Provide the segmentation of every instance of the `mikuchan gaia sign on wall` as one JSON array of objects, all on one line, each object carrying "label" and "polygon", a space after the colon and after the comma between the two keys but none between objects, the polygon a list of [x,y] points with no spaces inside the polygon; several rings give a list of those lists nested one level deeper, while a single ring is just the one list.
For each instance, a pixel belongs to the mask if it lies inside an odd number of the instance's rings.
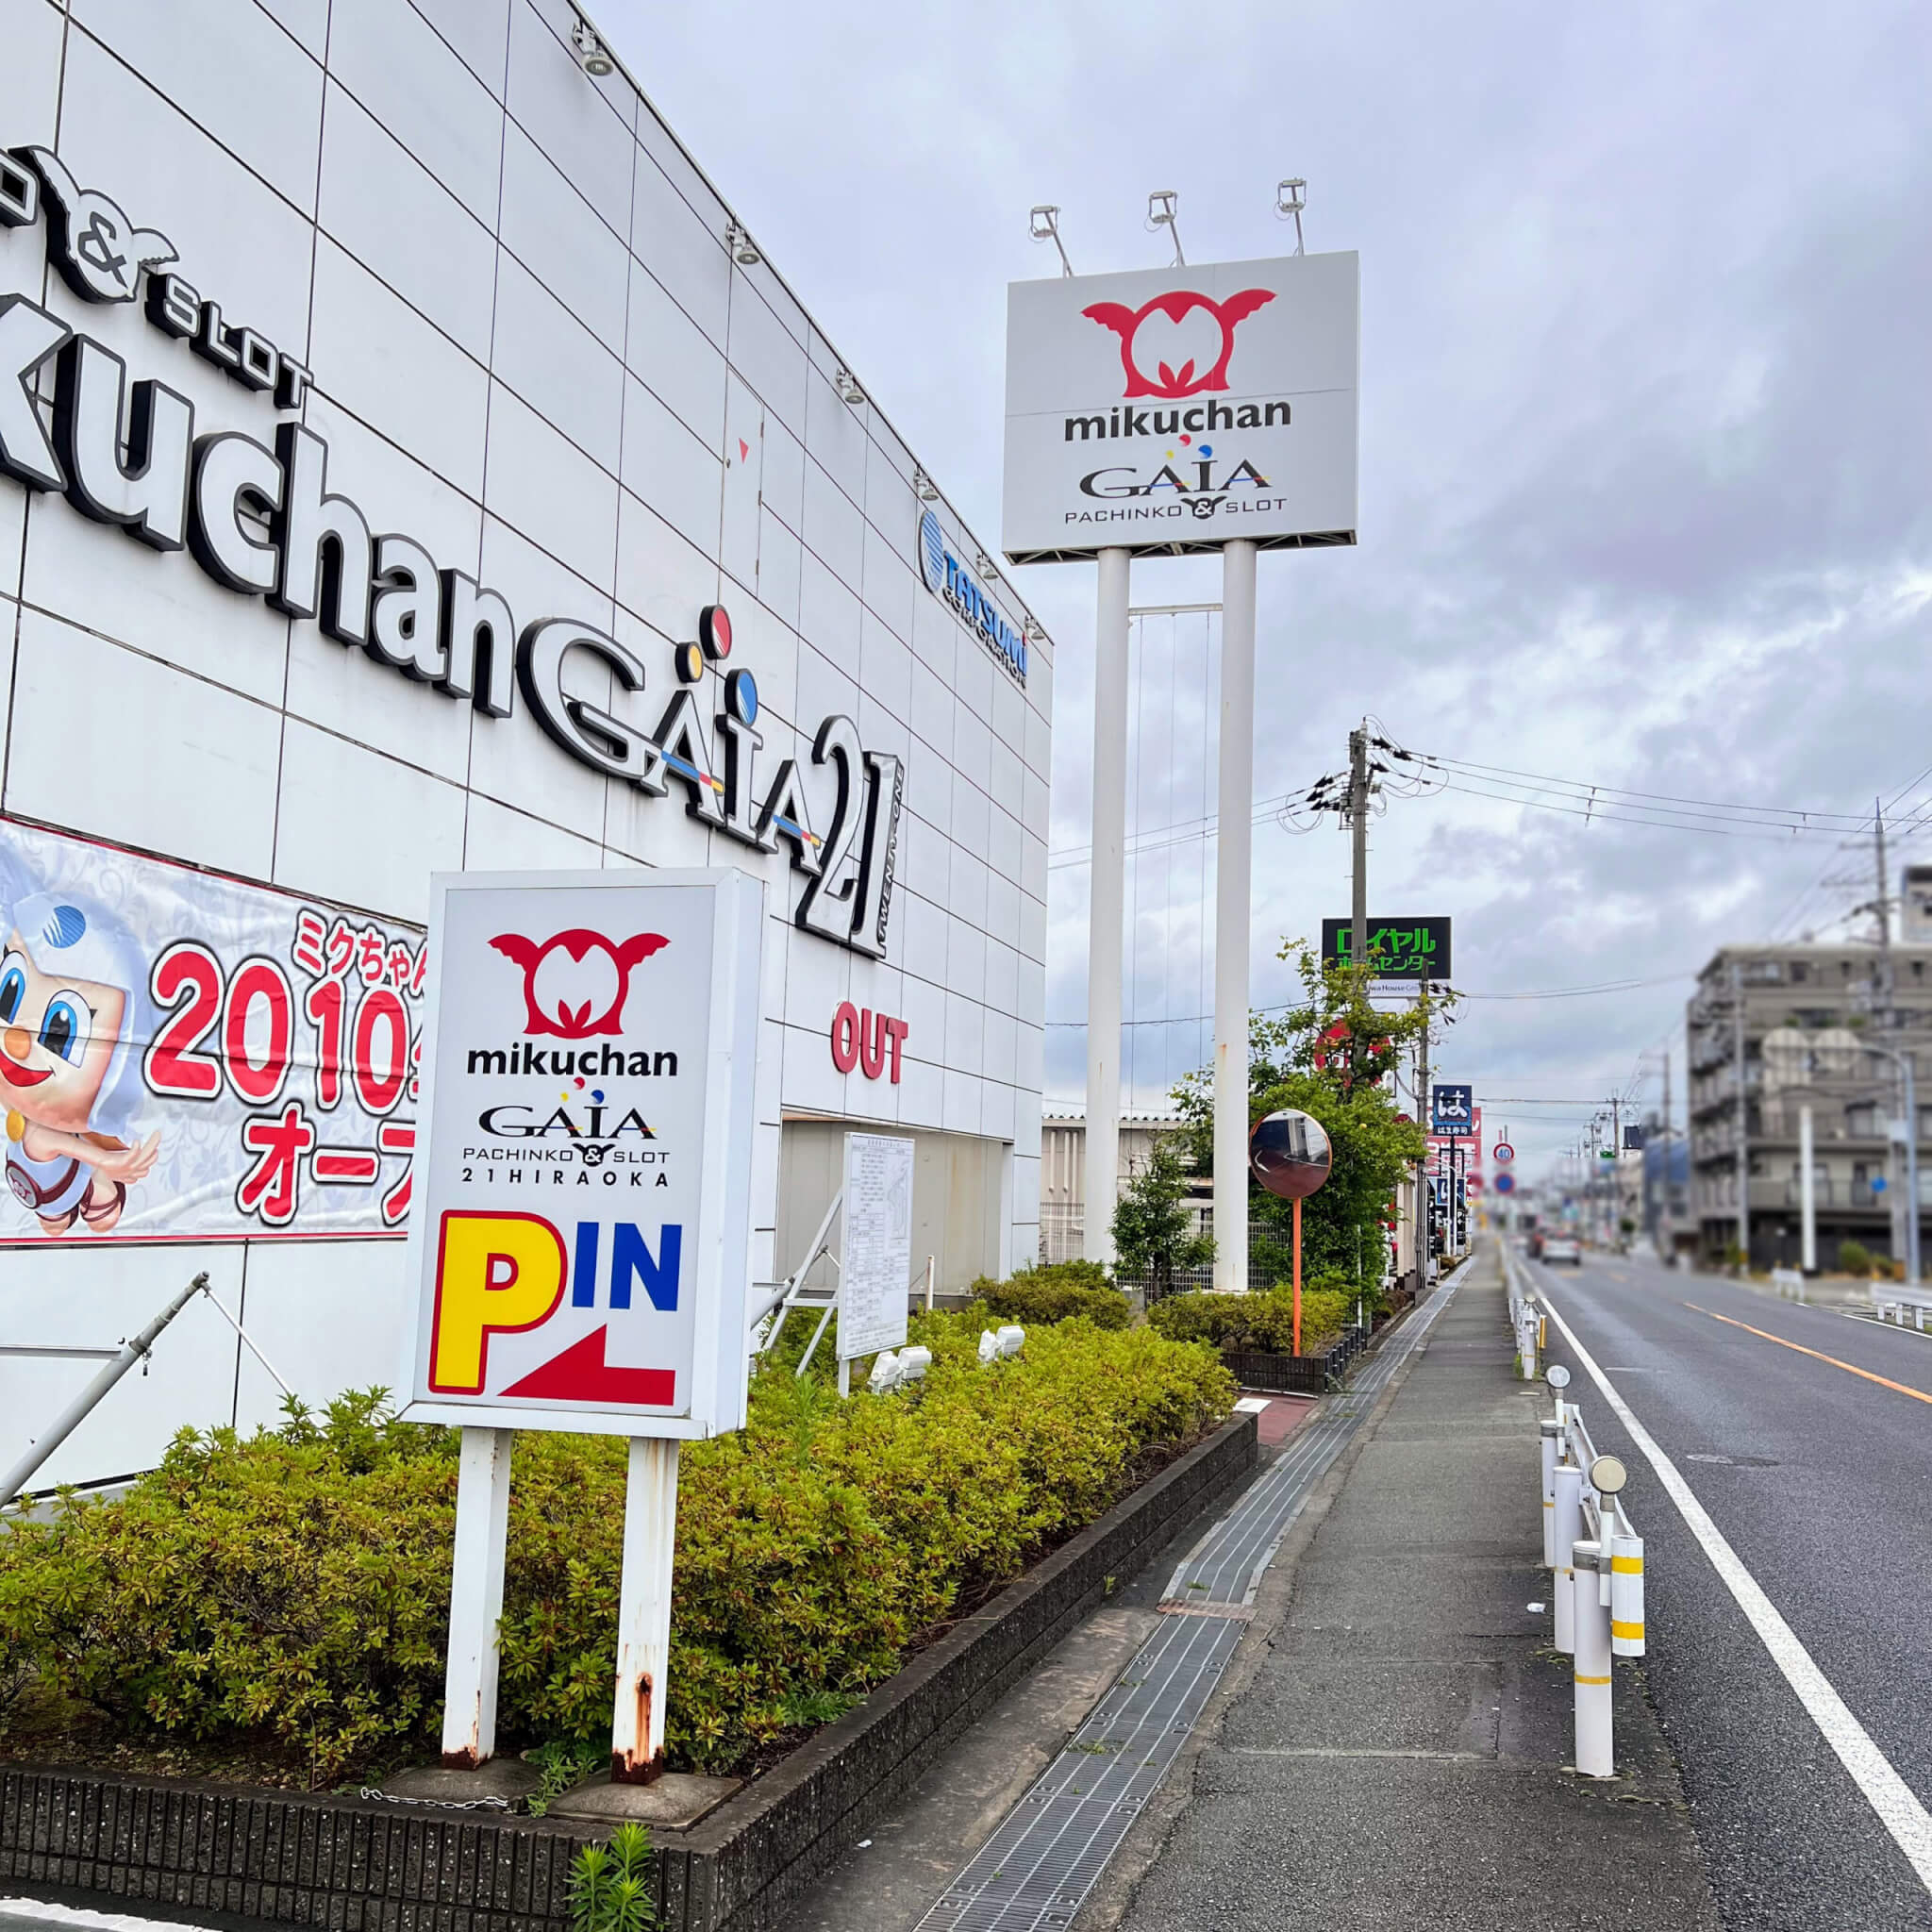
[{"label": "mikuchan gaia sign on wall", "polygon": [[[674,647],[667,700],[653,730],[578,693],[578,673],[608,679],[613,695],[659,689],[661,675],[623,640],[570,616],[514,614],[502,595],[404,533],[378,531],[341,487],[327,441],[301,419],[315,375],[253,329],[225,319],[221,304],[190,282],[166,234],[137,224],[107,192],[78,182],[54,151],[35,145],[0,153],[0,228],[25,228],[45,218],[49,260],[81,301],[109,308],[140,299],[162,370],[185,349],[222,370],[240,389],[270,396],[280,415],[273,448],[240,431],[210,427],[193,401],[158,377],[135,375],[115,350],[20,292],[0,295],[0,474],[32,491],[63,495],[77,513],[160,553],[183,552],[224,589],[305,623],[377,665],[499,722],[511,719],[520,701],[566,756],[652,798],[680,793],[691,818],[762,854],[786,850],[802,881],[792,916],[798,927],[874,958],[885,957],[905,773],[898,756],[867,749],[849,716],[822,718],[803,756],[762,759],[758,687],[749,668],[726,668],[734,639],[728,614],[716,605],[698,612],[696,639]],[[823,772],[831,805],[815,821],[806,766]],[[51,390],[51,411],[38,408],[39,388]]]},{"label": "mikuchan gaia sign on wall", "polygon": [[654,1776],[662,1751],[678,1441],[741,1427],[747,1397],[746,1298],[763,886],[734,869],[443,875],[433,878],[417,1208],[411,1219],[409,1281],[417,1297],[405,1375],[408,1419],[460,1424],[464,1434],[452,1609],[444,1762],[475,1765],[491,1752],[510,1430],[539,1428],[620,1433],[631,1439],[613,1733],[613,1774],[637,1781]]}]

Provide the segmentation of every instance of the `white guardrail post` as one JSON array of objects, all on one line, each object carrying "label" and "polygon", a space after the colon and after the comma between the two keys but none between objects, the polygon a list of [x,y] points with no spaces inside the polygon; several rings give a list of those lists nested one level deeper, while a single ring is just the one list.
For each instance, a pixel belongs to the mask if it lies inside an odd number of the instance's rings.
[{"label": "white guardrail post", "polygon": [[1554,1470],[1554,1538],[1556,1560],[1554,1564],[1554,1641],[1556,1649],[1567,1653],[1574,1652],[1573,1585],[1574,1575],[1573,1548],[1583,1538],[1584,1526],[1581,1505],[1582,1471],[1573,1462],[1559,1461]]},{"label": "white guardrail post", "polygon": [[1609,1581],[1598,1573],[1603,1544],[1586,1538],[1574,1544],[1572,1580],[1574,1641],[1574,1666],[1575,1746],[1576,1768],[1583,1775],[1602,1778],[1614,1776],[1612,1717],[1612,1657],[1609,1610],[1599,1586]]},{"label": "white guardrail post", "polygon": [[[1620,1457],[1596,1453],[1578,1406],[1565,1399],[1571,1372],[1561,1363],[1552,1363],[1543,1374],[1555,1398],[1555,1415],[1540,1421],[1539,1442],[1545,1563],[1552,1571],[1555,1647],[1573,1657],[1576,1769],[1583,1776],[1614,1777],[1613,1659],[1645,1655],[1643,1541],[1634,1531],[1620,1499],[1628,1475]],[[1513,1320],[1518,1310],[1516,1257],[1506,1253]],[[1534,1318],[1541,1314],[1526,1293],[1521,1299]]]},{"label": "white guardrail post", "polygon": [[1557,1461],[1561,1425],[1557,1421],[1546,1418],[1540,1424],[1541,1491],[1542,1566],[1553,1570],[1556,1565],[1555,1473]]}]

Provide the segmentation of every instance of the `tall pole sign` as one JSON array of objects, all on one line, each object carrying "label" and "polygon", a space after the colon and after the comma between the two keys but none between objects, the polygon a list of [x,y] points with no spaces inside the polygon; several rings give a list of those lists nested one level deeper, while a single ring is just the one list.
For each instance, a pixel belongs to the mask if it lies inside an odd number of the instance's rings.
[{"label": "tall pole sign", "polygon": [[1111,1260],[1111,1211],[1117,1188],[1124,891],[1127,631],[1132,555],[1224,555],[1215,985],[1215,1287],[1247,1289],[1248,1033],[1257,556],[1259,550],[1354,544],[1357,531],[1358,262],[1353,252],[1013,283],[1009,288],[1003,548],[1012,563],[1098,559],[1093,838],[1091,880],[1085,1252],[1091,1259]]},{"label": "tall pole sign", "polygon": [[613,1710],[612,1776],[648,1782],[661,1766],[679,1442],[741,1427],[749,1391],[745,1324],[763,886],[735,870],[448,874],[432,879],[429,991],[421,1059],[421,1119],[407,1277],[415,1299],[404,1372],[408,1418],[462,1427],[443,1753],[446,1766],[477,1766],[491,1756],[512,1430],[532,1428],[619,1434],[630,1440]]}]

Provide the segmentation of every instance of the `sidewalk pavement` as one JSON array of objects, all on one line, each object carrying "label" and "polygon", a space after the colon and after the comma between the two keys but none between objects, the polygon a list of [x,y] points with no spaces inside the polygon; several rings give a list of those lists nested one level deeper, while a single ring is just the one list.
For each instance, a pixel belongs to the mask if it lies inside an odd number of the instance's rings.
[{"label": "sidewalk pavement", "polygon": [[1202,1724],[1201,1739],[1145,1812],[1076,1924],[1135,1932],[1243,1932],[1257,1924],[1357,1929],[1557,1927],[1713,1932],[1718,1923],[1673,1759],[1632,1663],[1616,1667],[1617,1779],[1583,1780],[1574,1771],[1570,1660],[1549,1648],[1549,1574],[1541,1570],[1537,1426],[1544,1392],[1515,1378],[1499,1260],[1489,1251],[1303,1517],[1300,1553],[1268,1574],[1248,1633]]}]

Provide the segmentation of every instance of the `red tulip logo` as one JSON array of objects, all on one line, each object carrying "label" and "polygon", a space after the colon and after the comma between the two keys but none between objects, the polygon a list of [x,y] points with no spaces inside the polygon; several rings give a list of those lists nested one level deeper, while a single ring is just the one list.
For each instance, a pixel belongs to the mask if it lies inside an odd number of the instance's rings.
[{"label": "red tulip logo", "polygon": [[646,932],[616,942],[598,933],[581,928],[565,930],[541,942],[513,933],[495,936],[489,944],[525,971],[525,1032],[573,1041],[620,1034],[632,967],[670,943],[666,936]]},{"label": "red tulip logo", "polygon": [[[1236,325],[1274,298],[1274,291],[1250,288],[1219,303],[1196,291],[1175,291],[1156,296],[1136,311],[1119,303],[1102,302],[1086,307],[1082,314],[1120,335],[1122,358],[1126,378],[1124,397],[1183,398],[1206,391],[1225,391]],[[1195,309],[1205,310],[1219,329],[1218,345],[1209,338],[1208,347],[1219,349],[1205,371],[1197,374],[1202,357],[1190,356],[1175,368],[1161,358],[1150,375],[1136,357],[1136,339],[1150,319],[1158,314],[1178,328]]]}]

